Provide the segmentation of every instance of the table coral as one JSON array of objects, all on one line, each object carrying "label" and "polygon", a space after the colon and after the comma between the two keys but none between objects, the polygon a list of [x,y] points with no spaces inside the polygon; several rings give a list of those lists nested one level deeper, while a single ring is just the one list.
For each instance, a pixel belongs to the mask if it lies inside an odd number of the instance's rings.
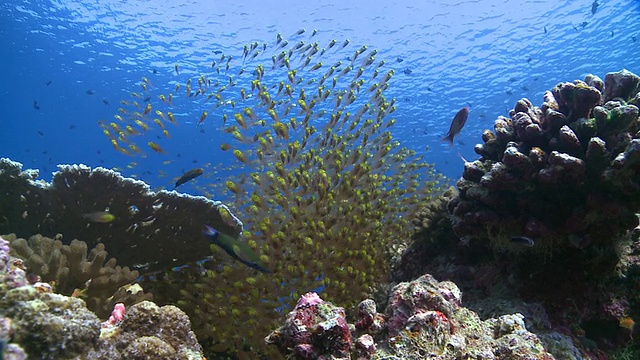
[{"label": "table coral", "polygon": [[625,70],[607,74],[604,81],[593,75],[587,76],[584,81],[561,83],[545,93],[544,102],[539,108],[526,99],[519,100],[508,117],[500,116],[495,122],[493,132],[486,129],[482,137],[484,142],[476,146],[475,150],[482,158],[465,164],[463,175],[458,182],[459,195],[449,203],[454,232],[466,242],[475,239],[487,239],[493,248],[501,251],[522,252],[525,248],[509,239],[518,236],[526,236],[534,240],[535,245],[527,250],[547,254],[556,253],[568,248],[611,247],[613,238],[639,224],[635,213],[640,207],[640,126],[638,122],[638,96],[640,77]]},{"label": "table coral", "polygon": [[[193,196],[170,191],[153,192],[145,182],[123,177],[119,173],[103,168],[92,168],[82,165],[61,165],[49,184],[37,179],[37,171],[23,170],[21,164],[2,157],[0,161],[0,191],[6,195],[0,205],[0,218],[4,219],[0,227],[0,233],[15,233],[20,237],[28,237],[37,232],[51,238],[60,233],[67,239],[82,239],[90,249],[101,243],[109,244],[109,253],[122,264],[146,272],[168,268],[199,260],[211,253],[208,240],[200,234],[204,224],[208,224],[225,233],[236,237],[242,231],[242,224],[224,204],[199,196]],[[108,223],[91,222],[82,214],[107,211],[116,218]]]}]

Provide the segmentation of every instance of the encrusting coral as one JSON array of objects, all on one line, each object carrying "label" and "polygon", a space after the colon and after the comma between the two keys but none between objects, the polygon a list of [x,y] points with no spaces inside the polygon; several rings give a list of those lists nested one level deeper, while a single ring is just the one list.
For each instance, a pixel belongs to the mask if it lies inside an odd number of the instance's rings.
[{"label": "encrusting coral", "polygon": [[533,240],[534,244],[529,251],[551,254],[573,248],[584,249],[588,247],[613,248],[612,239],[637,225],[638,220],[634,213],[640,208],[640,128],[638,121],[639,77],[624,70],[607,74],[604,82],[596,76],[588,75],[585,80],[559,84],[544,94],[544,102],[541,107],[534,106],[528,99],[520,99],[507,117],[501,116],[495,121],[494,131],[486,130],[483,135],[484,144],[477,145],[475,150],[482,158],[465,164],[463,176],[458,183],[460,195],[449,203],[455,233],[467,242],[473,239],[489,240],[494,249],[518,252],[527,248],[511,239],[525,236]]},{"label": "encrusting coral", "polygon": [[427,274],[413,281],[396,285],[389,294],[388,305],[383,314],[377,314],[373,300],[362,301],[355,325],[348,324],[343,309],[324,301],[315,293],[309,293],[301,297],[293,311],[289,313],[284,325],[271,333],[265,340],[269,344],[277,346],[282,354],[292,359],[304,360],[319,359],[351,359],[351,355],[360,360],[371,359],[420,359],[427,358],[437,360],[454,359],[553,360],[552,356],[545,351],[538,337],[527,331],[522,314],[505,315],[483,321],[473,312],[461,306],[461,292],[454,283],[446,281],[439,282]]},{"label": "encrusting coral", "polygon": [[27,278],[28,270],[21,259],[10,256],[9,242],[0,237],[0,313],[3,317],[0,321],[0,340],[3,344],[5,359],[63,359],[80,358],[103,359],[153,359],[198,360],[203,359],[201,348],[190,328],[189,318],[182,311],[172,306],[158,307],[150,302],[143,302],[119,313],[119,317],[111,323],[107,332],[96,315],[87,309],[84,300],[53,293],[52,287],[40,282],[31,284]]},{"label": "encrusting coral", "polygon": [[103,323],[103,328],[95,349],[88,352],[87,357],[93,359],[120,359],[125,360],[164,359],[187,360],[203,360],[201,347],[191,329],[190,321],[186,314],[175,306],[168,305],[160,307],[150,301],[144,301],[126,309],[116,306],[113,311],[119,315],[116,319]]}]

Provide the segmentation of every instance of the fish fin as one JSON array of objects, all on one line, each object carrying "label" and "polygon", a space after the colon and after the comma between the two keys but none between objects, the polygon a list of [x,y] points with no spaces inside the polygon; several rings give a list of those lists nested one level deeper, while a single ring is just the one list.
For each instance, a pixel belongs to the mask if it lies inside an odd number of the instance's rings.
[{"label": "fish fin", "polygon": [[217,237],[219,233],[218,232],[218,231],[211,227],[205,224],[204,227],[206,228],[203,230],[203,234],[207,236],[213,237]]},{"label": "fish fin", "polygon": [[442,142],[448,142],[452,148],[454,146],[453,141],[453,136],[450,134],[441,139]]},{"label": "fish fin", "polygon": [[461,153],[459,152],[457,152],[457,153],[461,159],[462,159],[464,163],[468,163],[469,161],[465,159]]}]

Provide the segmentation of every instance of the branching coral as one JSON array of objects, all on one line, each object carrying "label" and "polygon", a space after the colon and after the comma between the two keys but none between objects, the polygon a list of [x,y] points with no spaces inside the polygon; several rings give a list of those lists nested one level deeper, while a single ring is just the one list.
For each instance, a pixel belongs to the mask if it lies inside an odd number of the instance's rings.
[{"label": "branching coral", "polygon": [[118,307],[118,316],[111,324],[110,331],[102,331],[99,318],[85,307],[85,302],[81,299],[53,293],[51,287],[41,286],[46,283],[28,284],[26,272],[30,271],[22,260],[10,256],[9,242],[0,237],[0,313],[4,314],[0,321],[0,341],[2,341],[2,353],[5,359],[24,359],[28,358],[51,359],[89,358],[94,359],[181,359],[199,360],[203,358],[200,346],[190,328],[189,318],[175,306],[166,306],[161,308],[150,302],[143,302],[133,306],[124,315],[122,303]]},{"label": "branching coral", "polygon": [[587,76],[585,80],[559,84],[545,93],[542,107],[535,106],[527,99],[519,100],[507,118],[502,116],[495,121],[493,132],[486,129],[483,135],[484,144],[477,145],[475,151],[482,156],[479,160],[466,163],[462,179],[457,183],[461,194],[448,205],[453,216],[453,229],[465,242],[472,238],[489,239],[494,249],[522,251],[525,247],[509,240],[517,236],[528,236],[536,243],[530,250],[550,254],[569,248],[603,247],[611,248],[612,238],[637,225],[638,220],[635,213],[640,207],[640,140],[637,105],[639,77],[627,71],[607,74],[604,82],[594,75]]},{"label": "branching coral", "polygon": [[137,271],[130,271],[128,267],[121,267],[116,265],[116,259],[112,258],[107,261],[107,254],[104,244],[100,243],[88,253],[86,243],[75,239],[68,245],[64,245],[61,240],[61,236],[57,236],[55,240],[37,234],[28,239],[16,238],[14,233],[3,237],[10,242],[13,255],[24,260],[25,266],[30,269],[30,273],[39,276],[42,281],[55,283],[55,289],[59,294],[70,295],[79,291],[88,304],[89,308],[104,316],[104,311],[114,305],[110,299],[121,286],[134,282],[139,275]]}]

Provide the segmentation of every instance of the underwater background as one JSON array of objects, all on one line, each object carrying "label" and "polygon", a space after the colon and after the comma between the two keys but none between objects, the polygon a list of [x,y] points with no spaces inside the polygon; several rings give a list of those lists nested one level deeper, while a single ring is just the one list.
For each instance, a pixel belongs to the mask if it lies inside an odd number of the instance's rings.
[{"label": "underwater background", "polygon": [[[499,1],[406,3],[372,2],[202,2],[10,1],[0,3],[1,80],[0,159],[0,278],[0,312],[21,336],[0,335],[0,345],[13,340],[31,353],[66,359],[73,353],[107,359],[115,346],[121,358],[143,358],[144,349],[167,350],[143,344],[156,334],[120,335],[147,312],[166,312],[166,342],[189,358],[276,358],[276,353],[301,359],[332,358],[420,358],[428,353],[435,358],[487,357],[488,348],[497,359],[625,359],[639,356],[635,319],[640,319],[640,245],[639,208],[640,134],[638,130],[640,6],[640,1]],[[41,340],[40,322],[21,319],[22,297],[56,302],[53,291],[67,296],[72,309],[84,298],[90,319],[73,331],[78,348],[60,346],[56,337]]]},{"label": "underwater background", "polygon": [[[521,96],[540,102],[543,92],[560,81],[571,81],[588,73],[600,74],[625,68],[636,73],[639,65],[640,5],[638,1],[603,1],[592,15],[592,1],[565,1],[375,2],[367,1],[343,2],[320,1],[312,3],[283,0],[272,6],[256,0],[238,3],[199,1],[192,2],[116,1],[85,2],[8,0],[0,4],[0,30],[2,75],[0,103],[4,109],[0,123],[1,155],[41,170],[40,177],[48,180],[58,164],[76,163],[122,169],[123,175],[136,174],[154,187],[171,185],[171,179],[194,166],[221,159],[216,123],[196,124],[201,112],[194,107],[181,109],[185,120],[191,123],[171,128],[172,141],[165,159],[177,160],[166,166],[146,158],[131,169],[126,168],[132,159],[113,150],[96,121],[111,122],[121,99],[128,99],[143,76],[160,89],[209,69],[215,52],[241,57],[243,45],[254,41],[274,43],[277,32],[286,37],[300,29],[319,29],[314,39],[320,43],[349,38],[354,46],[366,45],[379,50],[378,58],[397,71],[387,97],[396,99],[394,136],[404,145],[421,152],[428,146],[427,160],[448,177],[458,178],[463,164],[456,152],[470,160],[476,158],[472,147],[481,141],[479,136],[498,115],[505,115]],[[441,141],[455,113],[464,106],[470,106],[470,116],[453,149]],[[176,75],[173,66],[180,63],[182,76]],[[161,168],[170,178],[157,178]],[[351,56],[351,50],[336,58]]]}]

